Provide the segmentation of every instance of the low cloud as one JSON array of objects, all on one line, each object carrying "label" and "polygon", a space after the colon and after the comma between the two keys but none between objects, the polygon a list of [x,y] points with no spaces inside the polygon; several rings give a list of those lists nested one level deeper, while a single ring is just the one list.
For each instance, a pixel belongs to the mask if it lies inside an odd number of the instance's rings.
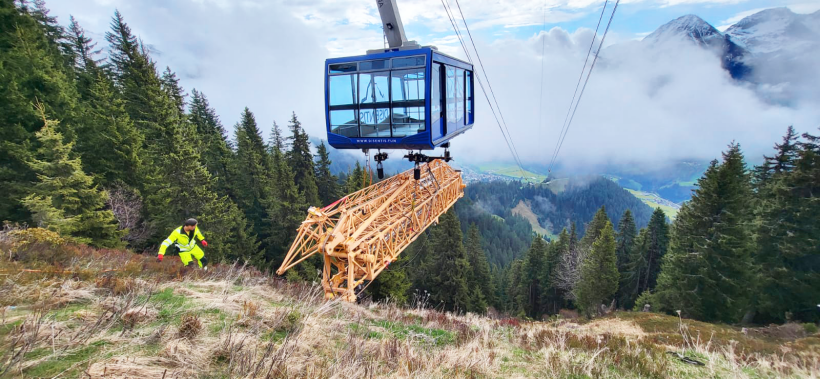
[{"label": "low cloud", "polygon": [[[659,164],[681,159],[711,159],[717,157],[730,141],[738,141],[750,157],[767,152],[791,124],[802,131],[815,131],[820,124],[820,110],[813,106],[820,97],[817,93],[798,93],[804,98],[787,106],[764,100],[755,86],[735,81],[721,68],[719,57],[690,43],[673,41],[654,48],[636,40],[605,48],[595,68],[558,158],[559,164],[565,167],[601,163]],[[531,163],[544,163],[551,159],[593,32],[583,28],[571,34],[559,27],[526,40],[506,40],[478,46],[521,159]],[[453,143],[456,156],[468,159],[499,160],[511,157],[483,97],[478,104],[476,128]],[[544,59],[543,99],[540,103],[541,51],[542,42],[547,45]],[[807,69],[798,74],[816,81],[818,71]]]}]

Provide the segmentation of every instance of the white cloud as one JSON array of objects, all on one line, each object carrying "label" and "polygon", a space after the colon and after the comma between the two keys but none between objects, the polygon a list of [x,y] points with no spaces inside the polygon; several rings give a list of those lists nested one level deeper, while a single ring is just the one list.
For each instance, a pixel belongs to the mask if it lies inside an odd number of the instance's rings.
[{"label": "white cloud", "polygon": [[[658,163],[670,160],[694,158],[707,159],[718,157],[721,150],[734,139],[740,142],[749,156],[756,157],[768,150],[789,124],[803,131],[815,130],[820,123],[820,111],[808,101],[790,108],[765,103],[751,87],[734,82],[720,66],[719,58],[711,53],[686,43],[666,45],[659,51],[634,40],[605,49],[593,73],[559,157],[561,163],[631,162]],[[542,163],[550,158],[582,66],[592,32],[585,29],[570,34],[558,27],[541,36],[527,41],[507,40],[479,46],[513,139],[523,160]],[[485,101],[481,95],[476,114],[478,121],[474,130],[454,142],[454,154],[469,159],[493,160],[508,159],[509,154]],[[543,125],[539,125],[540,53],[542,38],[546,38],[547,48],[544,84]],[[806,69],[806,77],[819,76]]]},{"label": "white cloud", "polygon": [[[102,36],[116,7],[120,9],[136,34],[155,48],[160,69],[168,65],[180,75],[184,88],[204,91],[230,131],[245,106],[250,107],[264,131],[275,121],[284,126],[294,110],[310,134],[324,137],[323,64],[326,57],[358,54],[383,44],[373,0],[318,1],[284,0],[237,3],[224,0],[148,0],[137,3],[124,0],[53,0],[48,4],[65,24],[70,12],[105,46]],[[721,68],[717,57],[687,44],[653,52],[627,36],[610,35],[607,44],[620,43],[605,49],[592,77],[560,156],[561,162],[607,160],[656,162],[680,158],[709,158],[717,156],[724,145],[736,138],[753,155],[768,149],[790,123],[807,132],[820,124],[820,111],[813,106],[820,98],[808,98],[790,108],[771,105],[760,100],[754,89],[733,82]],[[530,163],[549,159],[593,33],[585,28],[572,33],[555,28],[526,40],[509,37],[491,42],[473,34],[519,153]],[[482,94],[477,93],[477,126],[454,142],[454,155],[461,162],[492,159],[509,160],[509,155]],[[430,27],[431,34],[409,37],[437,45],[443,52],[464,56],[438,0],[400,1],[404,23],[421,23]],[[462,0],[462,8],[473,26],[482,20],[505,19],[495,25],[521,24],[543,18],[542,2],[502,2],[487,0]],[[560,6],[582,12],[599,12],[586,1],[548,1],[548,8]],[[543,102],[539,104],[542,42],[546,44]],[[768,93],[782,90],[775,84],[765,89]],[[539,125],[539,106],[543,107],[543,125]]]},{"label": "white cloud", "polygon": [[761,11],[768,8],[758,8],[749,10],[738,13],[732,17],[725,20],[721,21],[719,26],[715,27],[722,32],[725,32],[728,28],[741,20],[745,18]]}]

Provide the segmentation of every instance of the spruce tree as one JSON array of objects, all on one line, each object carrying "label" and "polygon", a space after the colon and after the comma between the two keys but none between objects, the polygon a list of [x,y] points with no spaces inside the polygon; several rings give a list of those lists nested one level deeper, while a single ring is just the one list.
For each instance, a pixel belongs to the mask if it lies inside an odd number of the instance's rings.
[{"label": "spruce tree", "polygon": [[315,178],[313,156],[311,152],[309,138],[302,128],[294,112],[288,126],[291,132],[290,141],[291,148],[287,155],[287,160],[290,167],[294,174],[295,181],[300,190],[303,194],[308,204],[316,206],[320,205],[320,200]]},{"label": "spruce tree", "polygon": [[234,154],[228,141],[226,132],[214,109],[210,105],[207,98],[203,93],[193,89],[191,96],[189,119],[202,143],[201,154],[202,162],[215,181],[215,188],[218,194],[222,196],[226,195],[233,196],[231,181],[237,176],[231,164],[234,159]]},{"label": "spruce tree", "polygon": [[472,293],[471,300],[471,310],[475,312],[484,313],[488,306],[496,304],[497,301],[495,297],[496,293],[495,285],[485,253],[481,246],[479,231],[475,224],[471,224],[469,228],[465,247],[467,252],[471,273],[469,284]]},{"label": "spruce tree", "polygon": [[645,250],[640,251],[646,263],[646,267],[641,274],[639,294],[647,290],[651,290],[655,288],[661,268],[663,257],[668,252],[669,238],[669,228],[666,222],[666,216],[659,206],[653,213],[647,228],[646,240],[644,242]]},{"label": "spruce tree", "polygon": [[617,291],[619,279],[619,274],[617,268],[616,245],[612,223],[607,221],[593,244],[590,252],[583,263],[581,269],[581,280],[576,290],[577,304],[580,311],[591,317],[596,307],[612,297]]},{"label": "spruce tree", "polygon": [[588,224],[585,230],[585,233],[583,237],[580,242],[582,246],[586,247],[590,247],[597,239],[607,222],[611,222],[610,221],[607,215],[605,206],[602,206],[595,214],[592,220]]},{"label": "spruce tree", "polygon": [[617,248],[616,252],[619,272],[624,272],[630,254],[633,248],[638,232],[631,212],[628,208],[621,218],[618,224],[618,229],[616,237]]},{"label": "spruce tree", "polygon": [[328,205],[335,201],[342,195],[339,189],[338,178],[330,172],[331,159],[330,161],[326,145],[322,141],[317,150],[318,161],[316,162],[315,173],[316,182],[320,199],[322,205]]},{"label": "spruce tree", "polygon": [[62,62],[56,58],[48,39],[36,20],[27,12],[20,11],[11,1],[1,1],[0,7],[0,90],[0,149],[0,219],[16,222],[31,222],[30,213],[21,200],[31,193],[30,184],[38,179],[28,164],[38,143],[35,134],[43,125],[43,118],[34,105],[38,103],[43,105],[45,113],[51,118],[62,120],[59,132],[70,138],[70,132],[76,100],[76,92]]},{"label": "spruce tree", "polygon": [[97,48],[97,43],[92,40],[86,33],[73,16],[71,16],[68,37],[72,51],[74,68],[76,75],[76,83],[78,92],[83,100],[87,99],[90,89],[96,82],[99,76],[104,73],[100,66],[103,61],[103,58],[98,58],[101,53],[102,49]]},{"label": "spruce tree", "polygon": [[531,318],[536,319],[544,312],[544,298],[549,285],[548,249],[548,244],[539,236],[534,237],[530,248],[524,258],[522,268],[522,278],[521,282],[524,298],[522,303],[524,312]]},{"label": "spruce tree", "polygon": [[172,101],[180,114],[184,114],[186,107],[186,100],[187,95],[181,86],[176,75],[168,66],[160,78],[162,87],[166,94]]},{"label": "spruce tree", "polygon": [[[272,178],[273,171],[271,167],[272,162],[266,150],[265,145],[253,114],[249,109],[245,108],[242,114],[240,122],[236,125],[235,137],[237,150],[234,165],[237,175],[232,191],[241,210],[242,209],[254,232],[262,240],[266,240],[272,235],[272,219],[268,213],[275,198],[276,191]],[[279,184],[286,179],[277,176]]]},{"label": "spruce tree", "polygon": [[393,302],[402,305],[408,303],[408,293],[413,283],[409,280],[408,267],[408,258],[406,252],[399,255],[396,261],[387,266],[367,288],[367,292],[371,294],[375,300],[384,300],[388,299]]},{"label": "spruce tree", "polygon": [[[275,162],[274,173],[277,180],[273,188],[276,194],[268,204],[269,221],[271,225],[271,231],[266,252],[266,258],[271,267],[275,268],[279,266],[295,237],[298,227],[304,219],[308,206],[305,202],[303,194],[299,190],[294,181],[294,175],[280,150],[274,148],[272,161]],[[304,261],[303,265],[316,265],[319,261]]]},{"label": "spruce tree", "polygon": [[817,231],[820,226],[815,217],[807,215],[817,215],[820,208],[813,205],[820,182],[817,148],[811,141],[817,139],[809,134],[803,135],[807,142],[798,142],[793,128],[789,127],[782,143],[775,145],[776,155],[767,159],[763,166],[756,169],[757,173],[766,172],[766,176],[756,175],[755,250],[753,254],[758,271],[755,282],[757,286],[753,298],[758,320],[764,322],[787,322],[789,313],[792,319],[813,321],[818,318],[811,306],[820,293],[817,286],[820,282],[820,266],[813,264],[813,257],[820,255],[816,241],[820,241],[820,235]]},{"label": "spruce tree", "polygon": [[680,310],[687,316],[707,321],[737,322],[747,312],[749,304],[749,287],[752,269],[750,254],[751,189],[750,180],[739,145],[732,143],[723,155],[723,162],[719,165],[714,161],[699,182],[699,186],[692,198],[681,210],[675,222],[669,249],[658,283],[656,295],[662,309],[668,311]]},{"label": "spruce tree", "polygon": [[44,127],[36,133],[40,146],[35,157],[28,162],[38,179],[32,189],[32,193],[22,201],[30,211],[37,226],[44,227],[64,235],[73,237],[78,241],[101,247],[116,247],[122,245],[119,238],[124,234],[117,229],[117,223],[111,210],[104,210],[107,195],[95,186],[91,177],[83,172],[81,160],[73,156],[73,143],[63,144],[63,136],[55,130],[57,121],[46,120],[44,115]]},{"label": "spruce tree", "polygon": [[80,109],[79,121],[76,128],[77,142],[75,150],[82,155],[85,171],[93,175],[96,183],[107,186],[119,181],[134,187],[139,185],[142,161],[143,137],[136,129],[125,109],[124,101],[116,96],[108,79],[98,73],[95,81],[88,90],[87,96]]},{"label": "spruce tree", "polygon": [[431,247],[433,258],[431,267],[432,271],[430,281],[431,305],[436,306],[442,306],[449,311],[457,310],[462,312],[470,308],[470,295],[467,283],[470,269],[466,251],[462,242],[462,234],[459,221],[452,209],[451,210],[439,217],[440,222],[433,232]]}]

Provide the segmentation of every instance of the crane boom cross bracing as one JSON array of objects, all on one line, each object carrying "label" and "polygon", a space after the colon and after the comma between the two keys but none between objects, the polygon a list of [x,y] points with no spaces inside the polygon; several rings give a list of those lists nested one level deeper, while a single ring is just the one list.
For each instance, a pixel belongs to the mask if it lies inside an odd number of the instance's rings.
[{"label": "crane boom cross bracing", "polygon": [[317,253],[323,256],[323,277],[322,284],[327,300],[341,295],[344,301],[356,301],[356,287],[373,280],[391,263],[395,261],[403,250],[464,195],[464,186],[460,171],[454,169],[442,160],[433,160],[427,164],[418,180],[414,179],[412,169],[353,193],[322,209],[310,208],[306,219],[299,228],[296,238],[277,273],[281,274]]}]

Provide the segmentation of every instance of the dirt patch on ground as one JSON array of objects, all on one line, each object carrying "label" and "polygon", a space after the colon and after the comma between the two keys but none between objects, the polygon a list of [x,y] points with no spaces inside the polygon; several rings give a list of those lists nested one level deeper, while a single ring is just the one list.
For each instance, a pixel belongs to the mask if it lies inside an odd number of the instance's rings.
[{"label": "dirt patch on ground", "polygon": [[801,324],[793,323],[789,323],[782,325],[777,325],[773,324],[765,327],[753,328],[743,328],[744,333],[750,336],[768,338],[774,338],[784,340],[795,340],[806,337],[807,335],[805,328]]}]

